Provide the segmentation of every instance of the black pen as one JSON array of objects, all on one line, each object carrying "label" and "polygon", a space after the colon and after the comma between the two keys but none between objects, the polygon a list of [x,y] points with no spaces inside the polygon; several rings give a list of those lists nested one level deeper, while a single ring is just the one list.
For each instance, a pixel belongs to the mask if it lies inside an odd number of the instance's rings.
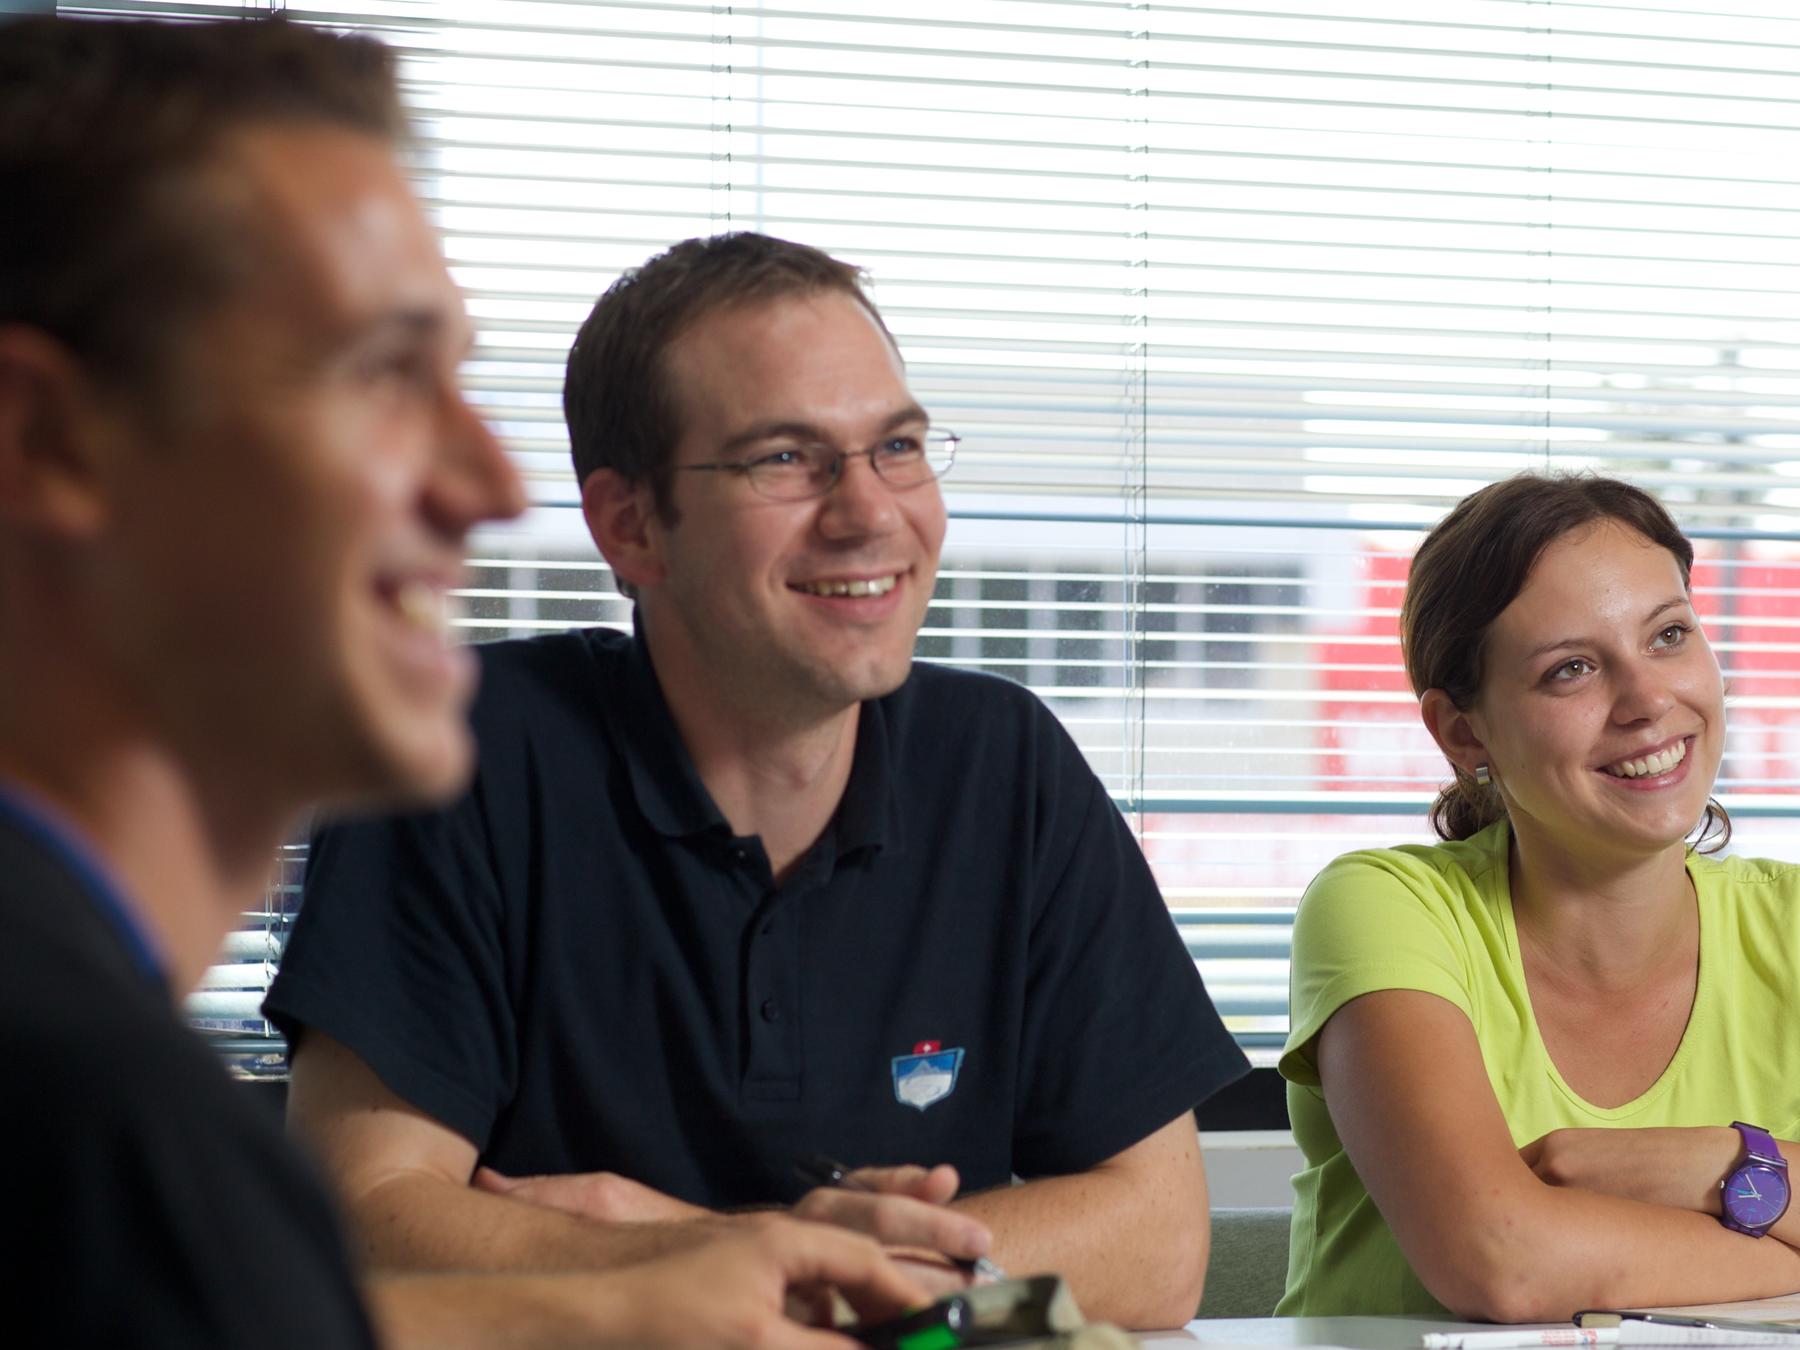
[{"label": "black pen", "polygon": [[[812,1153],[796,1159],[794,1168],[799,1177],[810,1186],[833,1188],[864,1193],[876,1193],[876,1189],[856,1178],[847,1167],[824,1154]],[[972,1277],[984,1283],[995,1283],[1006,1279],[1005,1272],[986,1256],[973,1259],[946,1257]]]}]

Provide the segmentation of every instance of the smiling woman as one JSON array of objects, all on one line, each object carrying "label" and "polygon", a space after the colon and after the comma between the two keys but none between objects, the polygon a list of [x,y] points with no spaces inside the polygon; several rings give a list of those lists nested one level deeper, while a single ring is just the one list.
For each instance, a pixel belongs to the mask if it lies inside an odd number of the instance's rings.
[{"label": "smiling woman", "polygon": [[1583,1306],[1670,1304],[1754,1297],[1800,1288],[1800,1212],[1788,1217],[1784,1138],[1800,1133],[1800,1047],[1766,1035],[1795,1016],[1800,965],[1800,868],[1704,855],[1729,837],[1724,812],[1709,800],[1724,744],[1724,681],[1688,594],[1692,549],[1657,502],[1617,480],[1525,475],[1473,493],[1430,534],[1416,557],[1402,612],[1403,652],[1425,724],[1456,775],[1432,811],[1442,845],[1363,851],[1336,860],[1310,887],[1295,921],[1292,1033],[1281,1061],[1294,1128],[1308,1165],[1298,1177],[1286,1314],[1451,1310],[1498,1320],[1558,1319]]},{"label": "smiling woman", "polygon": [[[1444,838],[1464,838],[1507,815],[1496,768],[1477,745],[1451,756],[1443,738],[1470,730],[1456,715],[1480,702],[1485,674],[1496,670],[1505,689],[1533,679],[1552,692],[1574,693],[1597,667],[1583,652],[1584,638],[1566,635],[1596,584],[1621,565],[1648,569],[1642,584],[1659,597],[1641,621],[1671,620],[1657,647],[1704,654],[1698,672],[1718,697],[1719,672],[1692,611],[1690,588],[1693,547],[1657,502],[1629,485],[1611,479],[1555,479],[1526,475],[1472,494],[1428,536],[1414,562],[1401,611],[1405,662],[1426,719],[1456,774],[1433,806],[1433,823]],[[1723,807],[1704,799],[1704,837],[1721,848],[1729,833]],[[1718,766],[1716,742],[1705,785],[1710,788]],[[1629,596],[1622,588],[1611,593],[1615,606]],[[1565,558],[1562,549],[1580,549],[1582,558]],[[1479,783],[1476,768],[1486,766],[1488,783]],[[1488,717],[1509,720],[1490,706]],[[1722,730],[1722,712],[1710,724]]]}]

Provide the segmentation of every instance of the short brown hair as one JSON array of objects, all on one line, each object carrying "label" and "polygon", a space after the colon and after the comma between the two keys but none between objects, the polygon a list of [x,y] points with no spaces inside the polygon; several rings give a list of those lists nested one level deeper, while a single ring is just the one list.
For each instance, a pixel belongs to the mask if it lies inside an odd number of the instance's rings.
[{"label": "short brown hair", "polygon": [[[1425,538],[1413,560],[1400,615],[1400,638],[1406,670],[1415,694],[1441,689],[1457,708],[1467,710],[1477,702],[1484,680],[1487,637],[1492,623],[1522,590],[1544,549],[1570,532],[1603,520],[1616,521],[1669,552],[1678,563],[1684,588],[1689,587],[1693,546],[1654,497],[1621,480],[1596,476],[1525,473],[1480,489],[1462,500]],[[1462,840],[1502,818],[1506,812],[1496,789],[1478,785],[1459,770],[1431,807],[1431,822],[1441,838]],[[1712,852],[1729,841],[1730,820],[1717,801],[1709,801],[1696,845]]]},{"label": "short brown hair", "polygon": [[254,125],[317,122],[396,141],[405,133],[391,54],[381,44],[272,18],[193,24],[41,18],[16,19],[0,27],[0,323],[31,324],[71,349],[95,378],[122,390],[149,392],[185,323],[217,304],[232,286],[232,230],[239,224],[213,202],[204,178],[226,137]]},{"label": "short brown hair", "polygon": [[584,483],[596,469],[612,469],[632,484],[650,482],[658,511],[672,521],[670,457],[681,433],[680,413],[667,380],[663,353],[696,320],[718,309],[825,291],[845,292],[863,305],[887,335],[886,325],[863,289],[863,271],[818,249],[754,232],[735,232],[683,241],[620,276],[602,295],[579,330],[568,359],[563,401],[577,482]]}]

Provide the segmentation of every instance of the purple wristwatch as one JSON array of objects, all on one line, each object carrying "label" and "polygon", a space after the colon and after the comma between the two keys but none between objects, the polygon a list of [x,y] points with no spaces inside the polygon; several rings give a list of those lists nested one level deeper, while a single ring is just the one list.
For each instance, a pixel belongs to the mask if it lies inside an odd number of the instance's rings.
[{"label": "purple wristwatch", "polygon": [[1744,1147],[1744,1156],[1721,1182],[1721,1222],[1727,1228],[1754,1237],[1762,1237],[1786,1212],[1790,1198],[1787,1163],[1774,1139],[1761,1127],[1735,1121],[1732,1127],[1740,1133]]}]

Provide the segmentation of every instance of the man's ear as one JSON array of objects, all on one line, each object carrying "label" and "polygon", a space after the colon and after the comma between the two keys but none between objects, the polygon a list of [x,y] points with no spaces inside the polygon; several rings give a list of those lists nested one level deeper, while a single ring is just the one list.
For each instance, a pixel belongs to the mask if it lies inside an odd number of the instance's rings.
[{"label": "man's ear", "polygon": [[70,539],[89,537],[105,525],[106,499],[95,454],[101,419],[89,402],[86,378],[77,360],[60,343],[32,327],[0,324],[0,518],[23,530]]},{"label": "man's ear", "polygon": [[1440,689],[1432,689],[1425,692],[1420,701],[1421,719],[1450,764],[1472,779],[1479,764],[1493,766],[1478,726],[1476,714],[1458,708],[1446,692]]},{"label": "man's ear", "polygon": [[631,484],[613,469],[596,469],[582,483],[582,510],[592,539],[612,569],[618,582],[638,590],[659,583],[666,574],[663,552],[668,527],[656,511],[652,487],[647,483]]}]

